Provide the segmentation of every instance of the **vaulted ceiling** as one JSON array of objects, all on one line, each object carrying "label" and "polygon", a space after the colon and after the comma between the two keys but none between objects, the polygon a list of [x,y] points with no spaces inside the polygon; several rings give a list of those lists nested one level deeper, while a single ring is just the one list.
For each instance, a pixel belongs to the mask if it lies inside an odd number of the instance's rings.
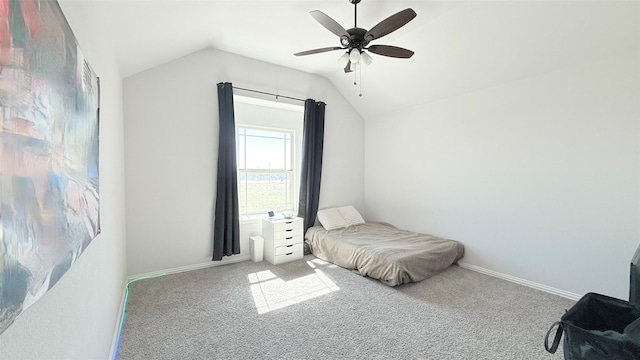
[{"label": "vaulted ceiling", "polygon": [[312,18],[308,11],[320,10],[348,29],[354,26],[354,6],[347,0],[317,1],[214,1],[157,1],[151,0],[129,1],[91,0],[92,15],[108,28],[109,38],[123,77],[129,76],[201,49],[210,47],[323,76],[329,79],[365,119],[370,115],[388,112],[549,72],[573,65],[640,49],[640,7],[637,1],[437,1],[362,0],[358,7],[358,27],[369,29],[388,16],[409,7],[417,12],[417,17],[405,26],[374,43],[401,46],[416,51],[412,59],[395,59],[372,54],[374,62],[362,71],[361,83],[363,97],[358,97],[359,88],[353,85],[353,74],[346,74],[337,62],[342,50],[301,57],[292,56],[295,52],[322,47],[339,46],[339,39]]}]

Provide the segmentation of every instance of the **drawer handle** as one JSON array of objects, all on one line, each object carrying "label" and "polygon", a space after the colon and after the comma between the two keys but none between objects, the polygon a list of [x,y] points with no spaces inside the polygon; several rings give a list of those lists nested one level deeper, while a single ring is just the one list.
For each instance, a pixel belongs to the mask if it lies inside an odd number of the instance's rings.
[{"label": "drawer handle", "polygon": [[291,220],[290,222],[286,222],[286,224],[292,224]]},{"label": "drawer handle", "polygon": [[287,237],[286,240],[289,240],[293,238],[294,237]]},{"label": "drawer handle", "polygon": [[289,232],[293,230],[294,229],[287,229],[286,232]]},{"label": "drawer handle", "polygon": [[291,255],[294,253],[292,252],[290,253],[286,253],[285,256]]},{"label": "drawer handle", "polygon": [[293,245],[292,243],[291,245],[287,245],[286,247],[292,247]]}]

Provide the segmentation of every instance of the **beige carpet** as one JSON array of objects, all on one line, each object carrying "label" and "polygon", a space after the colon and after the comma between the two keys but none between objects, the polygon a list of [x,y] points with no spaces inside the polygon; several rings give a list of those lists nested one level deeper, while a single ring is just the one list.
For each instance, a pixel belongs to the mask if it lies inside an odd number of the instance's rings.
[{"label": "beige carpet", "polygon": [[131,284],[118,359],[435,359],[562,359],[561,349],[554,355],[546,353],[542,342],[546,331],[574,302],[570,300],[454,266],[426,281],[392,288],[308,255],[303,260],[277,266],[265,262],[255,263],[249,261],[139,281]]}]

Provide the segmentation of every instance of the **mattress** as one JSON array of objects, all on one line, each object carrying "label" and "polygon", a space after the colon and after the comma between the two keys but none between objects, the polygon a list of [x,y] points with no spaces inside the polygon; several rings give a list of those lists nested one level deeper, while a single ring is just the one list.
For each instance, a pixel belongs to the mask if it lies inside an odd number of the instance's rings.
[{"label": "mattress", "polygon": [[459,242],[430,235],[403,230],[385,222],[368,222],[345,228],[327,231],[321,226],[310,227],[305,234],[305,240],[314,256],[347,269],[352,269],[361,275],[377,279],[386,285],[393,286],[405,283],[422,281],[444,270],[464,256],[464,246]]}]

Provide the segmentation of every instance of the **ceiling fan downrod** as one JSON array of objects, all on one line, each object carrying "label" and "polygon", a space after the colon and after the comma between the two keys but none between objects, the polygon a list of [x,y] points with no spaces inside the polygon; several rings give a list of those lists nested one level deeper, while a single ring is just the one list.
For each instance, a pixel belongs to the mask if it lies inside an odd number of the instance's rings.
[{"label": "ceiling fan downrod", "polygon": [[354,28],[357,28],[357,4],[362,0],[349,0],[354,6]]}]

